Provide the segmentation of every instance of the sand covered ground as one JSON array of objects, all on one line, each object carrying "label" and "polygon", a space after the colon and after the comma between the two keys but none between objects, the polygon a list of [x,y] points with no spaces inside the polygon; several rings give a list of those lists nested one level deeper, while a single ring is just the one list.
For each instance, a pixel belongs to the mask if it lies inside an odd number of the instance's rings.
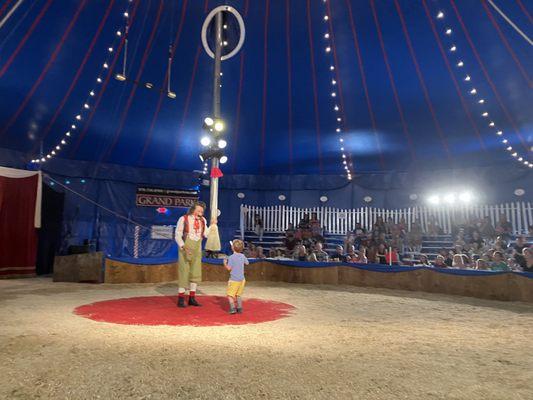
[{"label": "sand covered ground", "polygon": [[[507,303],[441,295],[356,287],[283,284],[248,284],[245,296],[289,303],[297,308],[291,317],[261,324],[213,327],[136,326],[97,322],[72,314],[75,307],[92,302],[127,297],[175,294],[175,284],[101,285],[54,283],[47,279],[38,278],[25,280],[0,280],[0,399],[348,399],[503,399],[533,400],[533,304]],[[205,294],[223,295],[225,287],[220,283],[205,283],[200,287]]]}]

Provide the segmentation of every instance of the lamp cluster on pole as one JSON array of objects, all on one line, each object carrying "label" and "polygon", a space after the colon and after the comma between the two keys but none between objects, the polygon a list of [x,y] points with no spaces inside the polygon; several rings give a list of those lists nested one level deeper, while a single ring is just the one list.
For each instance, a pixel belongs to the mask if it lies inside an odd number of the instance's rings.
[{"label": "lamp cluster on pole", "polygon": [[325,5],[325,13],[323,18],[326,28],[325,32],[323,36],[325,45],[325,53],[328,59],[330,65],[329,69],[330,73],[329,81],[331,86],[331,91],[330,95],[332,100],[336,128],[334,129],[338,135],[339,145],[339,149],[341,153],[341,159],[342,165],[348,179],[348,180],[352,180],[352,166],[347,156],[347,151],[346,153],[343,132],[343,125],[341,104],[337,100],[337,72],[335,69],[335,65],[332,50],[333,43],[331,41],[333,34],[330,30],[332,26],[329,22],[331,17],[328,13],[328,8],[326,4],[328,0],[323,0],[323,4]]},{"label": "lamp cluster on pole", "polygon": [[109,68],[110,63],[116,48],[129,26],[130,10],[133,0],[127,0],[127,7],[123,14],[125,20],[124,27],[116,30],[113,41],[111,45],[107,47],[105,54],[105,59],[94,81],[92,89],[88,92],[85,99],[81,104],[80,111],[74,116],[70,127],[66,129],[62,137],[57,141],[56,145],[51,148],[49,152],[45,154],[41,153],[38,157],[31,160],[31,163],[35,164],[44,163],[57,155],[70,143],[78,128],[78,123],[84,119],[86,115],[92,107],[94,98],[98,92],[103,82],[103,78]]},{"label": "lamp cluster on pole", "polygon": [[[448,22],[442,29],[445,42],[447,45],[448,50],[451,55],[457,57],[455,64],[456,68],[460,71],[461,79],[466,86],[466,90],[471,97],[473,101],[477,103],[481,109],[479,114],[485,121],[488,126],[500,140],[503,147],[511,156],[515,160],[526,167],[533,168],[533,161],[529,162],[527,154],[523,155],[516,150],[513,146],[509,145],[509,139],[503,130],[497,127],[497,124],[493,121],[488,112],[483,108],[487,101],[479,92],[478,88],[473,86],[473,78],[468,72],[464,61],[459,56],[459,52],[457,44],[453,41],[454,33]],[[446,14],[441,10],[436,14],[436,19],[442,22],[446,21]]]},{"label": "lamp cluster on pole", "polygon": [[221,119],[206,117],[203,123],[203,129],[204,133],[200,140],[200,144],[202,145],[203,149],[199,156],[200,159],[203,163],[203,171],[205,175],[208,171],[208,161],[214,158],[218,158],[221,164],[227,163],[228,158],[223,151],[227,146],[227,142],[223,137],[225,129],[225,122]]}]

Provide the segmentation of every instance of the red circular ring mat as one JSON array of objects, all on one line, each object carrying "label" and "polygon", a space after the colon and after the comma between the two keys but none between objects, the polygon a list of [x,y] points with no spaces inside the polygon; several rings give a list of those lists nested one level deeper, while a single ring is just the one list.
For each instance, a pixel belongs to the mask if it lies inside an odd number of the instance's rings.
[{"label": "red circular ring mat", "polygon": [[230,315],[227,298],[222,296],[197,296],[198,301],[203,307],[195,307],[177,308],[177,296],[151,296],[145,297],[124,298],[98,302],[77,307],[73,313],[95,321],[129,325],[212,326],[253,324],[277,320],[291,315],[295,308],[291,305],[279,302],[256,299],[243,299],[243,313]]}]

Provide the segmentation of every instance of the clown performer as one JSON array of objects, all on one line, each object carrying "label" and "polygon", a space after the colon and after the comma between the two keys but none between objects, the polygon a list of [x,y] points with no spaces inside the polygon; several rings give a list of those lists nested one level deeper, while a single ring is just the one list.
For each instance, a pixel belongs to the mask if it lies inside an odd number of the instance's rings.
[{"label": "clown performer", "polygon": [[[181,308],[186,307],[185,300],[185,296],[186,288],[189,287],[189,293],[188,306],[201,306],[197,301],[195,297],[198,283],[202,281],[202,240],[207,237],[209,232],[212,227],[207,227],[207,223],[203,215],[206,207],[205,203],[197,201],[193,204],[185,215],[179,218],[175,232],[175,239],[179,247],[178,270],[178,279],[179,289],[177,306]],[[211,225],[217,225],[216,217],[211,221]]]}]

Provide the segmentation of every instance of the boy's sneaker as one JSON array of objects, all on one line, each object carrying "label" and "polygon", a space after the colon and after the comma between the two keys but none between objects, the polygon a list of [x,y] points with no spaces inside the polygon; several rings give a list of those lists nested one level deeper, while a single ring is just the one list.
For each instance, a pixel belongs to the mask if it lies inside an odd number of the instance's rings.
[{"label": "boy's sneaker", "polygon": [[239,314],[242,314],[243,313],[243,309],[241,308],[237,308],[237,311],[235,311]]},{"label": "boy's sneaker", "polygon": [[231,308],[229,312],[229,314],[235,314],[238,312],[233,308]]}]

